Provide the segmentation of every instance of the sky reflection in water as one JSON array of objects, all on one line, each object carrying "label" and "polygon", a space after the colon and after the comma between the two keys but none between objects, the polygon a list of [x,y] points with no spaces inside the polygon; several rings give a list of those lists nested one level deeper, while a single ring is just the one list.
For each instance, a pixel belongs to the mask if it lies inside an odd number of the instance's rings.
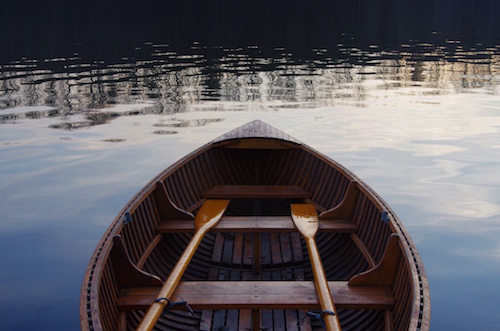
[{"label": "sky reflection in water", "polygon": [[[500,294],[500,220],[500,72],[500,47],[493,45],[465,51],[456,41],[446,41],[443,46],[424,43],[404,44],[394,51],[380,50],[375,44],[365,49],[338,45],[333,49],[311,49],[307,56],[298,56],[283,47],[261,49],[257,46],[238,48],[210,47],[194,42],[188,52],[178,52],[163,44],[143,43],[135,58],[117,63],[86,62],[79,56],[37,60],[24,59],[1,66],[0,88],[0,259],[4,266],[0,272],[0,318],[6,329],[28,329],[36,325],[41,329],[78,329],[78,298],[83,274],[92,251],[113,218],[133,194],[163,168],[204,143],[237,126],[258,118],[288,133],[345,165],[373,187],[398,213],[417,245],[430,280],[432,305],[432,330],[494,330],[500,323],[496,302]],[[32,304],[27,315],[24,311],[27,299]]]}]

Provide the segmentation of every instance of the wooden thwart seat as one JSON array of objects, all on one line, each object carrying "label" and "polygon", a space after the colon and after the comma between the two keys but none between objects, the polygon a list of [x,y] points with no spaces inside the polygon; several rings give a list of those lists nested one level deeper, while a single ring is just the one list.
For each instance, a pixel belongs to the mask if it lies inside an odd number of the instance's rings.
[{"label": "wooden thwart seat", "polygon": [[[218,185],[212,187],[201,195],[206,199],[257,198],[277,198],[310,199],[313,195],[302,188],[295,186],[240,185]],[[269,232],[294,232],[296,229],[290,216],[224,216],[220,221],[211,231],[218,232],[250,232],[254,233]],[[157,200],[157,205],[160,206],[159,212],[162,222],[156,226],[157,233],[190,232],[194,231],[194,218],[191,214],[181,210],[173,204],[163,184],[158,182],[154,193]],[[356,225],[351,222],[351,214],[343,212],[339,213],[328,211],[320,215],[319,231],[349,233],[355,233],[357,229]],[[347,209],[351,209],[352,201],[358,193],[355,182],[349,186],[347,196],[340,205],[347,204]]]},{"label": "wooden thwart seat", "polygon": [[[295,232],[296,229],[290,216],[224,216],[220,221],[211,231],[216,232]],[[330,219],[326,220],[320,220],[319,227],[319,231],[330,231],[348,233],[356,232],[357,228],[353,223],[346,219]],[[156,229],[158,233],[183,232],[190,232],[194,231],[194,221],[190,220],[168,220],[159,224]]]},{"label": "wooden thwart seat", "polygon": [[307,199],[312,197],[312,194],[296,186],[256,185],[218,185],[211,188],[201,195],[202,197],[212,199],[222,198],[226,199],[237,198],[280,198],[303,199]]},{"label": "wooden thwart seat", "polygon": [[[172,300],[177,302],[184,298],[194,310],[212,309],[319,309],[320,305],[313,281],[193,281],[193,282],[180,282],[173,295]],[[390,287],[370,286],[349,286],[347,281],[330,281],[328,284],[332,295],[335,299],[335,306],[340,309],[392,309],[394,305],[394,298]],[[139,288],[130,288],[122,289],[118,301],[118,309],[123,310],[147,309],[156,297],[160,287],[143,287]]]}]

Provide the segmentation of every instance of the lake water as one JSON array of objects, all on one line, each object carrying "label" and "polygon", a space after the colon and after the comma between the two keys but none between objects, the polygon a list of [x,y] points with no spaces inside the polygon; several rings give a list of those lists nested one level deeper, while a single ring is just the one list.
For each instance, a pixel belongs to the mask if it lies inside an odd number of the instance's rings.
[{"label": "lake water", "polygon": [[231,2],[227,1],[140,3],[130,1],[67,3],[58,0],[45,2],[7,1],[0,25],[0,282],[0,317],[2,330],[79,330],[79,292],[85,268],[100,237],[123,205],[159,171],[212,138],[257,118],[282,130],[345,165],[375,189],[399,215],[416,244],[424,262],[431,289],[432,330],[498,330],[500,326],[500,110],[500,6],[499,1],[320,1],[307,5],[282,1]]}]

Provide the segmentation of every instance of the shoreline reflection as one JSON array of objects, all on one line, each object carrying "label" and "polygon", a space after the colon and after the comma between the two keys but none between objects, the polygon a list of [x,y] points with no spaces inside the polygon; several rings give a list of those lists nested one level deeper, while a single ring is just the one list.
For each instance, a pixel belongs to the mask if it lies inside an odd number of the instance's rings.
[{"label": "shoreline reflection", "polygon": [[[305,108],[340,105],[344,106],[367,107],[369,100],[375,93],[379,99],[392,94],[421,93],[436,94],[469,93],[479,89],[482,93],[497,94],[500,80],[500,46],[471,51],[464,51],[454,43],[455,53],[450,54],[441,48],[429,44],[403,45],[401,51],[394,52],[339,48],[332,53],[325,49],[314,49],[312,58],[298,58],[283,48],[275,48],[273,57],[265,57],[257,46],[237,49],[206,48],[199,45],[193,46],[192,54],[177,54],[166,45],[150,45],[152,52],[149,59],[106,65],[102,63],[78,63],[79,57],[46,60],[42,62],[30,61],[0,67],[0,124],[23,118],[31,119],[51,117],[60,117],[68,121],[49,126],[58,129],[73,129],[104,124],[120,116],[132,116],[144,114],[172,114],[185,112],[189,106],[209,101],[232,102],[261,102],[266,103],[281,102],[289,107],[293,104]],[[19,111],[24,107],[35,107],[48,106],[52,108],[41,111]],[[108,110],[115,105],[127,105],[126,109]],[[345,58],[334,57],[340,52]],[[270,106],[275,110],[282,108]],[[72,119],[77,115],[79,120]]]}]

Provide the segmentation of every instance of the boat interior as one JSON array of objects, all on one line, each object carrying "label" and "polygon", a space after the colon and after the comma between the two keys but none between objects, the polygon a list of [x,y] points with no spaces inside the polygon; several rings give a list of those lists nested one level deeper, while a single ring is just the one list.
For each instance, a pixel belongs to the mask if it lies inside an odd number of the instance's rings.
[{"label": "boat interior", "polygon": [[182,277],[169,306],[154,327],[159,330],[324,330],[321,312],[313,281],[314,277],[306,244],[292,222],[290,204],[312,204],[318,212],[319,230],[315,238],[342,330],[406,330],[423,310],[416,307],[413,283],[418,282],[406,255],[408,250],[404,234],[395,215],[369,189],[346,170],[332,161],[297,145],[277,140],[265,145],[257,139],[225,142],[195,153],[164,171],[130,202],[118,217],[104,245],[111,245],[108,258],[99,271],[101,284],[98,295],[100,321],[89,321],[100,324],[104,330],[135,330],[195,232],[194,218],[206,200],[227,199],[229,204],[222,219],[203,239]]}]

